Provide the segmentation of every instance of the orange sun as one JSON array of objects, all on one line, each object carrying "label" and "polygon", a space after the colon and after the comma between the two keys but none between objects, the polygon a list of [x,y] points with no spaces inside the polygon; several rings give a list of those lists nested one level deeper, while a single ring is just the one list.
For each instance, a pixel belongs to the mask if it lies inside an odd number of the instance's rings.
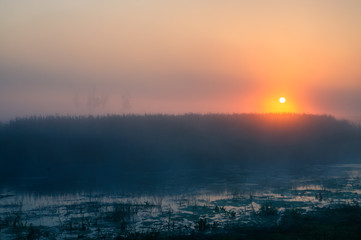
[{"label": "orange sun", "polygon": [[279,98],[279,100],[280,103],[285,103],[286,101],[287,100],[283,97]]}]

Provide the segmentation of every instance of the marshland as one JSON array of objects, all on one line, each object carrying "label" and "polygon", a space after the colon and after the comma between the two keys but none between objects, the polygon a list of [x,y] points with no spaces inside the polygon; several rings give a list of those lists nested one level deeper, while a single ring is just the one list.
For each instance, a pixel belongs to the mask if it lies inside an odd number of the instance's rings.
[{"label": "marshland", "polygon": [[361,200],[361,129],[357,124],[327,116],[288,114],[258,114],[208,115],[191,114],[187,115],[136,115],[93,117],[37,117],[15,120],[2,125],[0,130],[1,178],[0,213],[0,239],[166,239],[170,237],[177,239],[261,239],[267,237],[278,239],[337,239],[344,235],[355,239],[359,232],[361,209],[359,205]]}]

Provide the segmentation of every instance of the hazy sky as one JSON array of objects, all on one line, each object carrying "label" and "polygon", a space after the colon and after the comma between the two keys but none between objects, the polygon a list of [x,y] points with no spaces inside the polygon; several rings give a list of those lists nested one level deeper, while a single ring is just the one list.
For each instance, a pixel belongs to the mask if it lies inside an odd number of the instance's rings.
[{"label": "hazy sky", "polygon": [[[145,0],[0,0],[0,120],[7,120],[16,117],[45,114],[160,113],[215,112],[219,113],[238,112],[272,112],[283,111],[333,114],[339,116],[361,115],[361,0],[286,0],[282,1],[268,0]],[[282,105],[276,101],[281,96],[287,97],[287,102]]]}]

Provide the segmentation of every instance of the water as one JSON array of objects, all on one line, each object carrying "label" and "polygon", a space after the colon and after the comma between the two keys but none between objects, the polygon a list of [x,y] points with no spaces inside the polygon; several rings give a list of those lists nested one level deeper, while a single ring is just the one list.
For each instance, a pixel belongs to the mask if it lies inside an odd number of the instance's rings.
[{"label": "water", "polygon": [[[361,199],[361,164],[341,164],[325,166],[319,165],[308,166],[302,169],[270,168],[266,170],[246,170],[239,167],[221,169],[213,175],[209,175],[196,171],[191,171],[167,180],[162,184],[155,184],[144,182],[143,187],[139,183],[132,185],[125,190],[118,189],[111,192],[94,191],[53,193],[21,191],[17,191],[10,189],[2,189],[0,197],[0,213],[1,239],[5,239],[28,234],[29,226],[36,227],[49,236],[56,236],[60,238],[85,236],[89,238],[97,239],[101,237],[111,238],[137,232],[150,232],[180,234],[190,234],[201,227],[204,221],[213,228],[222,228],[234,224],[253,225],[265,220],[259,217],[264,205],[276,213],[270,224],[276,224],[281,219],[284,212],[290,209],[297,209],[301,214],[320,208],[339,204],[360,203]],[[19,230],[14,232],[14,228]],[[41,236],[45,238],[43,232]]]}]

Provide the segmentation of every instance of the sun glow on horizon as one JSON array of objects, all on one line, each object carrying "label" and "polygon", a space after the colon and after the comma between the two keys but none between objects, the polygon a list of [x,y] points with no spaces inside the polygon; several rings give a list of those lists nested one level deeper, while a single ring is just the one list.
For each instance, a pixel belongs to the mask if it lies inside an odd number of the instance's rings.
[{"label": "sun glow on horizon", "polygon": [[[315,1],[310,0],[300,1],[169,1],[165,0],[145,1],[89,1],[85,0],[71,1],[56,1],[2,0],[0,4],[0,75],[0,122],[30,115],[89,115],[161,113],[168,114],[201,113],[231,113],[235,112],[278,113],[282,112],[323,114],[328,113],[342,117],[361,116],[360,104],[361,100],[361,70],[360,66],[361,43],[361,0],[340,1],[331,0]],[[284,102],[279,101],[281,97],[285,98]]]},{"label": "sun glow on horizon", "polygon": [[[260,110],[264,113],[296,113],[300,112],[300,105],[303,101],[299,97],[295,96],[291,99],[289,99],[285,97],[279,97],[283,95],[284,94],[271,94],[263,93],[260,98],[259,105],[255,106],[263,110]],[[301,108],[304,109],[304,107]]]}]

